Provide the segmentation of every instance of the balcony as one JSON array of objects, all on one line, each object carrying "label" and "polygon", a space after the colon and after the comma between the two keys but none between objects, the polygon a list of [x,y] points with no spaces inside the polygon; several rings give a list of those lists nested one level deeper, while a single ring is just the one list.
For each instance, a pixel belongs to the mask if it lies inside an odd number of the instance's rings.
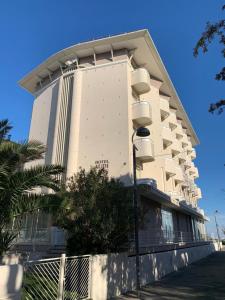
[{"label": "balcony", "polygon": [[183,133],[183,129],[181,125],[179,124],[178,124],[175,130],[176,137],[179,141],[180,140],[182,139],[184,134]]},{"label": "balcony", "polygon": [[175,169],[174,160],[170,158],[165,158],[165,168],[166,176],[170,178],[171,177],[175,175],[176,173]]},{"label": "balcony", "polygon": [[186,161],[186,154],[183,152],[181,152],[178,157],[179,161],[179,164],[184,164]]},{"label": "balcony", "polygon": [[197,199],[201,199],[202,197],[202,193],[200,188],[196,188],[195,193],[195,195]]},{"label": "balcony", "polygon": [[187,147],[189,142],[188,139],[187,135],[185,134],[184,133],[182,140],[182,146],[183,148]]},{"label": "balcony", "polygon": [[196,157],[196,151],[193,147],[191,154],[191,158],[193,161]]},{"label": "balcony", "polygon": [[179,202],[181,198],[180,194],[174,191],[170,191],[166,193],[170,196],[171,199],[171,202],[177,205],[179,205]]},{"label": "balcony", "polygon": [[188,141],[188,144],[186,148],[184,149],[186,150],[188,155],[192,153],[193,147],[192,149],[192,145],[190,141]]},{"label": "balcony", "polygon": [[197,167],[193,167],[195,168],[195,172],[194,172],[193,176],[195,179],[199,177],[199,173]]},{"label": "balcony", "polygon": [[166,119],[169,116],[170,112],[169,105],[169,101],[163,98],[160,98],[160,107],[161,119],[162,121]]},{"label": "balcony", "polygon": [[178,154],[182,152],[182,148],[179,141],[177,140],[173,140],[173,142],[171,146],[171,151],[173,156],[177,156]]},{"label": "balcony", "polygon": [[197,187],[195,183],[193,182],[195,181],[191,181],[190,180],[189,185],[188,191],[193,194],[195,194]]},{"label": "balcony", "polygon": [[194,178],[198,178],[199,176],[198,170],[194,165],[192,162],[191,167],[189,171],[189,174],[193,176]]},{"label": "balcony", "polygon": [[184,180],[181,184],[183,188],[185,188],[189,187],[189,184],[186,176],[184,174]]},{"label": "balcony", "polygon": [[134,122],[141,126],[143,126],[150,125],[152,122],[152,116],[150,103],[147,101],[140,101],[132,104],[132,118]]},{"label": "balcony", "polygon": [[172,144],[172,140],[173,140],[171,129],[169,127],[163,126],[162,129],[162,133],[163,147],[166,148]]},{"label": "balcony", "polygon": [[192,166],[190,161],[185,161],[184,164],[185,170],[187,170],[191,168]]},{"label": "balcony", "polygon": [[176,113],[173,111],[171,111],[169,116],[168,119],[169,125],[172,131],[176,128],[178,124],[177,122]]},{"label": "balcony", "polygon": [[176,173],[174,179],[176,181],[179,183],[183,182],[184,180],[184,175],[182,169],[180,167],[176,167],[175,170]]},{"label": "balcony", "polygon": [[154,153],[153,144],[150,138],[136,138],[134,142],[137,149],[136,154],[137,159],[142,162],[150,162],[154,160]]},{"label": "balcony", "polygon": [[146,93],[150,91],[150,77],[148,71],[144,68],[138,68],[132,72],[132,82],[131,84],[132,86],[138,94],[142,94]]}]

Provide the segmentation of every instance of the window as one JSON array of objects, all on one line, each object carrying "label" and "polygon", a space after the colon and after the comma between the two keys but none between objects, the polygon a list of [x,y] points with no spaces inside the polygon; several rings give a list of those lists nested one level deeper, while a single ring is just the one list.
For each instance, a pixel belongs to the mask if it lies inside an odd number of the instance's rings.
[{"label": "window", "polygon": [[172,212],[166,209],[162,209],[161,211],[162,217],[163,236],[167,242],[173,242],[174,235],[173,220]]}]

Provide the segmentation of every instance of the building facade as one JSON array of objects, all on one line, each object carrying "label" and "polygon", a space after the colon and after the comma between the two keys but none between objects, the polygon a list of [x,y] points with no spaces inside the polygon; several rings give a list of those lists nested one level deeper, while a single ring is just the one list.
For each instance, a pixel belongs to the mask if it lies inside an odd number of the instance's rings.
[{"label": "building facade", "polygon": [[142,205],[146,208],[145,225],[140,231],[142,246],[162,242],[176,242],[201,240],[205,233],[204,212],[198,206],[198,201],[201,197],[201,191],[194,181],[198,178],[198,170],[194,163],[196,156],[195,147],[199,142],[195,132],[150,36],[147,30],[133,32],[74,45],[55,54],[49,58],[21,80],[19,84],[35,97],[33,108],[29,139],[38,140],[48,146],[45,159],[37,162],[43,164],[59,164],[65,167],[67,177],[71,176],[78,171],[80,166],[88,171],[91,166],[103,167],[108,170],[109,176],[119,178],[127,185],[132,185],[133,180],[132,151],[132,135],[135,129],[141,126],[147,127],[150,131],[150,137],[141,138],[136,136],[134,140],[137,150],[138,170],[137,172]]}]

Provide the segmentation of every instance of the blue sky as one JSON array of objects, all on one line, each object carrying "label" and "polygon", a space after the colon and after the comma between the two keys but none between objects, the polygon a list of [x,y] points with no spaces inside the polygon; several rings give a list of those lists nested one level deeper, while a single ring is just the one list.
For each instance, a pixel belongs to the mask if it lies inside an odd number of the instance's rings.
[{"label": "blue sky", "polygon": [[[224,1],[200,0],[156,0],[129,1],[75,0],[44,0],[34,1],[22,0],[18,1],[2,0],[0,4],[0,32],[1,44],[0,49],[1,59],[0,92],[0,119],[8,117],[14,126],[12,138],[16,140],[26,139],[28,135],[33,100],[32,96],[18,86],[17,81],[50,55],[65,47],[84,41],[115,34],[147,28],[150,32],[187,112],[199,137],[201,143],[197,148],[198,157],[195,162],[199,169],[200,177],[197,182],[202,189],[203,197],[199,204],[211,217],[216,208],[221,213],[218,217],[220,225],[225,227],[225,126],[225,113],[219,116],[209,114],[207,110],[210,103],[224,96],[224,84],[214,80],[215,73],[220,70],[224,62],[219,52],[220,48],[216,43],[211,46],[209,52],[205,55],[201,55],[196,60],[192,54],[192,50],[199,36],[204,29],[206,21],[215,21],[225,16],[221,9]],[[213,223],[209,227],[212,232]]]}]

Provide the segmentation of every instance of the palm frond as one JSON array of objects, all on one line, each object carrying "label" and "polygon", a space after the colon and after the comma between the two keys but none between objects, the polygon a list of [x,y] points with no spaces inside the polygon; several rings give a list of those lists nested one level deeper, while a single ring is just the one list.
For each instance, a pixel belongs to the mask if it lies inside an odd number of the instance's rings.
[{"label": "palm frond", "polygon": [[0,256],[2,255],[9,250],[12,246],[17,236],[17,234],[15,234],[7,230],[1,230],[0,233]]},{"label": "palm frond", "polygon": [[40,210],[48,212],[54,210],[56,206],[57,207],[58,207],[61,200],[60,196],[56,194],[40,194],[31,193],[27,194],[24,194],[19,198],[17,202],[14,202],[14,204],[11,211],[12,211],[12,215],[13,217],[17,216],[21,216],[24,214],[30,213],[35,211]]},{"label": "palm frond", "polygon": [[60,166],[54,165],[42,166],[38,165],[40,166],[31,167],[30,169],[26,169],[20,172],[19,171],[14,174],[10,177],[9,185],[8,189],[12,191],[11,192],[12,199],[16,199],[18,195],[20,196],[24,193],[28,193],[30,192],[37,187],[44,187],[52,189],[57,192],[60,188],[60,183],[58,179],[57,180],[57,175],[61,174],[63,172],[63,168]]},{"label": "palm frond", "polygon": [[5,139],[6,139],[7,135],[12,128],[12,127],[9,122],[8,119],[2,119],[4,120],[0,120],[0,142]]},{"label": "palm frond", "polygon": [[37,141],[25,141],[21,143],[17,143],[9,141],[3,141],[0,145],[0,165],[7,162],[9,168],[14,169],[19,167],[28,162],[35,160],[40,159],[44,157],[45,148],[44,145]]}]

